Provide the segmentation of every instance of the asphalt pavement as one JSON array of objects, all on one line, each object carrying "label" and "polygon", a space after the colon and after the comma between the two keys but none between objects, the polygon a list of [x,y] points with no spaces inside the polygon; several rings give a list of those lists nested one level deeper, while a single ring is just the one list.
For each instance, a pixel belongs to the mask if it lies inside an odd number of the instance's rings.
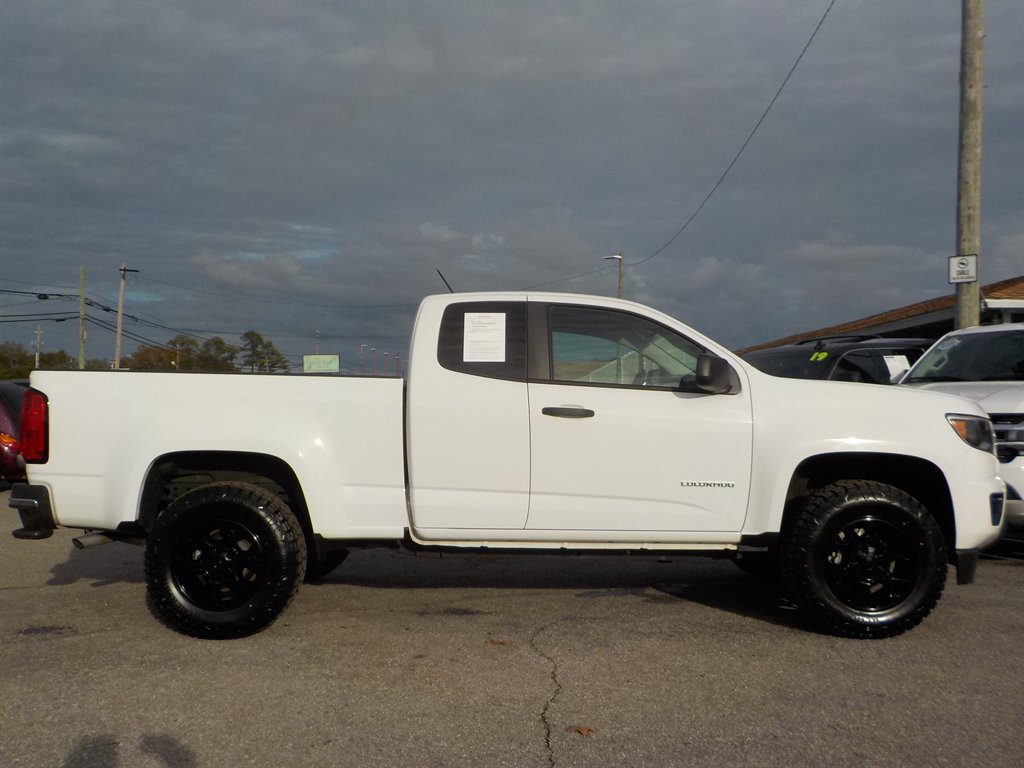
[{"label": "asphalt pavement", "polygon": [[356,552],[324,583],[304,586],[284,616],[261,635],[234,641],[203,641],[181,636],[163,626],[146,608],[141,549],[120,543],[76,551],[66,530],[40,543],[13,540],[16,515],[0,493],[0,765],[10,768],[218,768],[222,766],[430,766],[463,767],[729,766],[976,766],[1018,768],[1024,763],[1024,546],[1008,545],[980,564],[975,585],[957,587],[953,571],[938,607],[921,626],[897,638],[878,641],[843,640],[807,631],[770,584],[757,581],[726,561],[699,558],[657,559],[558,557],[421,558],[383,548]]}]

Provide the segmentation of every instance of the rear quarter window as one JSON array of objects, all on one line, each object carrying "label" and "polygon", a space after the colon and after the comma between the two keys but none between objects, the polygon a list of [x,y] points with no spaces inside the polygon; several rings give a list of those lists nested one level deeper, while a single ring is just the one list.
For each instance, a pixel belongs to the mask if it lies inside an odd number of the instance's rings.
[{"label": "rear quarter window", "polygon": [[462,373],[493,378],[525,381],[527,370],[527,345],[526,302],[468,302],[449,305],[444,312],[438,339],[437,359],[442,368]]}]

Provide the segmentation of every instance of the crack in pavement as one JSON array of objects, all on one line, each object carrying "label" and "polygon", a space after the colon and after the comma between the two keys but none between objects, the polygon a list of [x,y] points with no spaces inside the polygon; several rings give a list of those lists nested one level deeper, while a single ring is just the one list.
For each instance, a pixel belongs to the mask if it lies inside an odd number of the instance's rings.
[{"label": "crack in pavement", "polygon": [[554,658],[543,651],[537,644],[538,637],[553,626],[557,621],[544,625],[534,631],[529,640],[530,647],[537,655],[549,662],[551,668],[550,677],[554,690],[545,702],[540,714],[540,720],[544,730],[544,738],[548,765],[552,768],[556,765],[552,740],[552,729],[548,713],[563,690],[560,682],[558,665]]}]

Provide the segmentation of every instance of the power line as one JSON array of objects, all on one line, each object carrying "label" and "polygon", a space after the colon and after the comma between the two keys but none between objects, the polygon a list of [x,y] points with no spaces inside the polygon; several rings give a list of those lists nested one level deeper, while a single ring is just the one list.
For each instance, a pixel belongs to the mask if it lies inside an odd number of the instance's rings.
[{"label": "power line", "polygon": [[40,313],[38,314],[22,314],[10,316],[10,315],[0,318],[0,323],[15,323],[26,322],[49,321],[61,322],[77,318],[77,313],[47,313]]},{"label": "power line", "polygon": [[635,262],[627,262],[625,266],[636,266],[647,262],[657,256],[670,246],[687,228],[700,213],[724,181],[743,153],[763,123],[797,68],[836,2],[832,0],[776,92],[731,161],[707,194],[691,215],[669,240],[645,258]]},{"label": "power line", "polygon": [[[661,246],[644,258],[634,262],[624,262],[625,266],[640,266],[664,252],[683,233],[702,211],[723,183],[762,125],[796,70],[835,4],[837,0],[831,0],[799,54],[777,90],[730,162],[700,203],[677,231]],[[293,301],[212,291],[146,277],[139,280],[189,291],[239,300],[316,308],[335,308],[337,304]],[[533,289],[590,276],[605,271],[611,267],[605,267],[578,274],[529,286],[526,290]],[[78,298],[78,294],[67,294],[6,290],[0,289],[0,293],[23,295],[34,295],[38,298]],[[349,308],[410,308],[418,305],[412,303],[391,303],[387,304],[345,304]],[[152,322],[146,322],[133,315],[124,315],[127,318],[166,330],[181,333],[204,341],[208,340],[188,332]],[[109,312],[115,311],[111,307],[97,304],[86,298],[86,303]],[[11,280],[11,282],[30,284],[19,280]]]},{"label": "power line", "polygon": [[549,281],[542,283],[529,286],[523,290],[530,290],[540,288],[542,287],[585,277],[605,271],[611,267],[605,267],[593,270],[587,272],[572,276]]},{"label": "power line", "polygon": [[[130,331],[122,330],[122,333],[125,337],[137,342],[167,350],[173,350],[174,348]],[[116,332],[116,325],[87,314],[86,321],[111,332]]]},{"label": "power line", "polygon": [[[625,262],[625,266],[636,266],[646,263],[666,250],[689,226],[701,212],[722,184],[756,134],[797,68],[821,28],[837,0],[831,1],[779,87],[750,132],[730,162],[698,206],[678,230],[660,247],[644,258],[634,262]],[[606,271],[611,268],[610,266],[530,286],[526,290],[533,289],[581,278]]]}]

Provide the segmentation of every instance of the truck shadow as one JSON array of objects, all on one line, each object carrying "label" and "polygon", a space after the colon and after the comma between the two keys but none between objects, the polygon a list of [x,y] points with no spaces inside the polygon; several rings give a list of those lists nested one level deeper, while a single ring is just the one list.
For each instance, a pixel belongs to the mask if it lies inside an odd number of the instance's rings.
[{"label": "truck shadow", "polygon": [[793,606],[782,595],[781,586],[776,580],[754,577],[742,572],[729,560],[706,557],[658,558],[654,557],[498,555],[423,557],[387,550],[365,550],[353,553],[337,571],[316,584],[307,584],[305,588],[342,584],[377,589],[421,590],[426,589],[489,589],[564,590],[573,591],[578,599],[596,600],[629,597],[656,603],[689,602],[780,626],[793,627],[804,626]]},{"label": "truck shadow", "polygon": [[[746,575],[725,559],[708,557],[587,556],[481,555],[416,555],[384,547],[354,551],[341,567],[319,583],[343,582],[357,586],[399,588],[487,587],[577,589],[586,590],[656,588],[665,583],[664,593],[697,602],[733,604],[739,613],[757,612],[755,601],[772,599],[768,593],[778,586]],[[47,586],[61,586],[86,581],[96,588],[118,583],[144,584],[143,547],[120,543],[79,550],[69,544],[65,560],[52,566]],[[982,553],[982,560],[1024,564],[1024,534],[1005,537]]]},{"label": "truck shadow", "polygon": [[63,586],[85,581],[94,587],[102,587],[119,583],[141,584],[145,582],[143,560],[144,551],[141,547],[125,544],[111,544],[100,547],[78,550],[69,545],[69,550],[65,561],[52,566],[49,579],[45,583],[49,586]]}]

